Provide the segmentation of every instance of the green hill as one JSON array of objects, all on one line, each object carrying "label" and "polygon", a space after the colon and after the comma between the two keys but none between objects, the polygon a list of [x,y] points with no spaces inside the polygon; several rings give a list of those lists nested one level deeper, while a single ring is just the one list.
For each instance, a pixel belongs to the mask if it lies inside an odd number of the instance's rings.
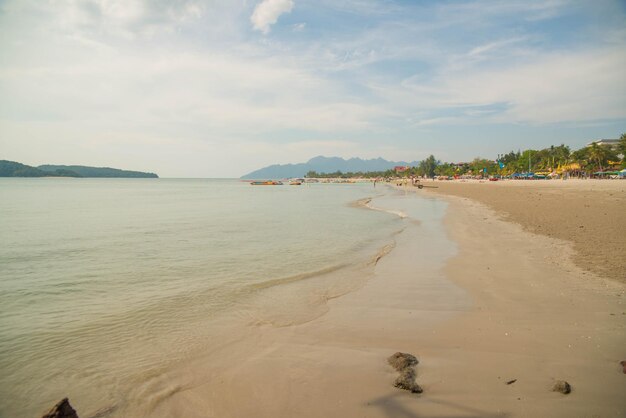
[{"label": "green hill", "polygon": [[41,170],[41,169],[26,165],[16,162],[4,160],[0,160],[0,177],[52,177],[50,176],[59,177],[81,177],[81,175],[70,170],[64,169],[59,169],[48,171]]},{"label": "green hill", "polygon": [[124,170],[106,167],[94,167],[74,165],[66,166],[68,165],[43,165],[36,167],[41,170],[48,172],[54,172],[60,170],[68,170],[77,173],[82,177],[93,178],[158,178],[158,174],[136,171]]},{"label": "green hill", "polygon": [[38,167],[34,167],[16,162],[4,160],[0,160],[0,177],[74,177],[97,178],[158,178],[158,174],[135,171],[122,170],[113,168],[103,167],[74,166],[56,165],[42,165]]}]

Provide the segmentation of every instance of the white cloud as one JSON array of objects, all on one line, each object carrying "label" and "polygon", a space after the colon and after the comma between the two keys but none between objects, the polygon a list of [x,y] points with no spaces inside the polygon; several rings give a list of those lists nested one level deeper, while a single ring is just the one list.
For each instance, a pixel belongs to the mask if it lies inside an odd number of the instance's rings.
[{"label": "white cloud", "polygon": [[465,20],[482,21],[486,18],[498,16],[518,16],[530,21],[542,20],[551,18],[561,13],[564,9],[576,7],[578,2],[574,0],[510,0],[502,2],[495,2],[491,0],[475,0],[464,2],[442,2],[438,7],[440,12],[449,17],[451,15]]},{"label": "white cloud", "polygon": [[143,2],[135,0],[102,0],[99,2],[95,2],[99,7],[102,14],[108,18],[125,22],[133,21],[144,15],[145,11]]},{"label": "white cloud", "polygon": [[[500,3],[487,0],[422,4],[384,0],[319,0],[298,3],[297,16],[273,37],[260,37],[251,32],[251,27],[266,34],[282,15],[293,10],[295,0],[127,0],[54,0],[7,0],[0,9],[0,149],[9,157],[31,163],[38,152],[40,162],[70,162],[122,166],[157,171],[165,175],[236,175],[272,163],[302,161],[318,154],[406,159],[407,150],[424,150],[433,141],[443,140],[437,156],[451,143],[444,137],[461,124],[473,126],[463,138],[480,144],[479,129],[498,130],[502,126],[534,126],[565,123],[591,126],[596,120],[609,121],[607,130],[626,117],[625,80],[621,70],[626,66],[626,33],[621,24],[581,26],[575,37],[524,23],[566,13],[580,13],[581,2],[515,0]],[[622,14],[592,6],[593,11],[602,17]]]},{"label": "white cloud", "polygon": [[482,55],[486,53],[491,53],[500,49],[503,47],[507,46],[527,40],[527,37],[520,37],[514,38],[501,40],[488,43],[474,48],[467,53],[469,57]]},{"label": "white cloud", "polygon": [[388,14],[402,10],[402,6],[397,3],[398,2],[387,0],[317,0],[318,3],[324,6],[338,11],[356,14],[364,16],[373,15],[381,15]]},{"label": "white cloud", "polygon": [[290,12],[294,5],[293,0],[264,0],[257,5],[250,19],[255,29],[260,31],[265,34],[269,33],[271,25],[276,23],[280,15]]},{"label": "white cloud", "polygon": [[522,64],[469,65],[463,68],[453,66],[441,68],[433,78],[423,79],[416,77],[407,78],[400,86],[370,85],[387,102],[389,107],[400,113],[419,114],[417,118],[411,116],[411,122],[420,126],[441,124],[482,122],[493,123],[520,123],[541,124],[626,118],[625,96],[614,93],[626,89],[626,79],[622,70],[626,65],[626,56],[621,49],[607,48],[599,50],[580,51],[568,53],[536,54],[533,59]]},{"label": "white cloud", "polygon": [[292,25],[292,30],[295,32],[299,32],[303,31],[306,27],[306,23],[304,22],[300,22],[302,23],[299,23]]}]

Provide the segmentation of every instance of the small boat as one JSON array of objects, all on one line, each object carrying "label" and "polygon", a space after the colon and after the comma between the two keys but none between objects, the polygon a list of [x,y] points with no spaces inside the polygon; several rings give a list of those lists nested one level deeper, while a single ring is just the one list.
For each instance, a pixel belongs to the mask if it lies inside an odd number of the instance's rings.
[{"label": "small boat", "polygon": [[289,183],[289,185],[302,185],[304,181],[304,179],[296,178],[294,179],[292,179]]},{"label": "small boat", "polygon": [[282,185],[284,184],[280,181],[275,181],[270,180],[266,181],[253,181],[249,183],[252,185]]}]

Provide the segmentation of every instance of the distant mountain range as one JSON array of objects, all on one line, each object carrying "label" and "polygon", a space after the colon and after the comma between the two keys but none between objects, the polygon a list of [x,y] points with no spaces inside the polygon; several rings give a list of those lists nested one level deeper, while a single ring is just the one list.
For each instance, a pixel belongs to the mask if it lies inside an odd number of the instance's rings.
[{"label": "distant mountain range", "polygon": [[74,177],[97,178],[158,178],[158,174],[144,172],[123,170],[106,167],[94,167],[73,165],[69,166],[65,165],[43,165],[36,167],[30,166],[16,162],[4,160],[0,160],[0,177]]},{"label": "distant mountain range", "polygon": [[418,162],[406,162],[402,161],[396,162],[390,161],[380,158],[366,160],[359,158],[352,158],[347,160],[339,157],[332,157],[316,156],[305,163],[278,165],[272,165],[249,173],[241,177],[243,179],[275,179],[304,177],[310,171],[314,171],[318,173],[332,173],[338,171],[345,173],[350,172],[362,172],[383,171],[394,168],[396,166],[413,166],[418,165]]}]

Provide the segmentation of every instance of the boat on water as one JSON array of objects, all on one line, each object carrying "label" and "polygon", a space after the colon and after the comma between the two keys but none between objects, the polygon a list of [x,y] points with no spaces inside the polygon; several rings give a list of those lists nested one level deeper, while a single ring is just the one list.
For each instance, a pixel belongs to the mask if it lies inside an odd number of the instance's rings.
[{"label": "boat on water", "polygon": [[303,179],[295,178],[297,179],[292,179],[289,183],[289,185],[302,185],[304,181],[304,179]]},{"label": "boat on water", "polygon": [[282,185],[284,184],[280,181],[275,181],[270,180],[266,181],[253,181],[249,183],[252,185]]}]

